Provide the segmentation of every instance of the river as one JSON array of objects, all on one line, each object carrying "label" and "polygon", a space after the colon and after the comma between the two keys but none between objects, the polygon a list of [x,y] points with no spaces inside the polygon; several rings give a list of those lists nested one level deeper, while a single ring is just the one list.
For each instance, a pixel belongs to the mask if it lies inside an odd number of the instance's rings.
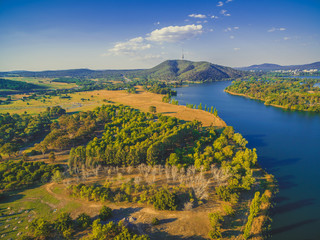
[{"label": "river", "polygon": [[178,93],[176,97],[180,104],[185,105],[186,103],[207,105],[209,107],[213,106],[217,108],[219,116],[229,125],[233,126],[236,132],[240,132],[249,142],[248,147],[257,149],[259,163],[268,172],[275,176],[279,184],[279,191],[275,200],[276,206],[273,210],[272,240],[320,240],[320,114],[308,112],[292,112],[270,106],[265,106],[262,102],[228,94],[223,91],[231,82],[225,81],[196,85],[192,85],[188,87],[175,89]]}]

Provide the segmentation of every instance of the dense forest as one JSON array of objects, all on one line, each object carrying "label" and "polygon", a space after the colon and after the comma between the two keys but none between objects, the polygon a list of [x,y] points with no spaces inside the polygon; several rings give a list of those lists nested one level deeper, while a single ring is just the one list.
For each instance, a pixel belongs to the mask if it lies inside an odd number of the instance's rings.
[{"label": "dense forest", "polygon": [[258,79],[252,78],[248,81],[234,81],[230,86],[226,88],[226,91],[237,94],[242,94],[249,97],[260,100],[264,101],[266,105],[274,105],[282,107],[291,110],[296,110],[309,111],[320,112],[320,88],[313,86],[319,81],[316,79],[276,78],[266,78]]},{"label": "dense forest", "polygon": [[49,165],[42,162],[34,162],[12,161],[6,161],[0,163],[0,192],[5,191],[17,189],[21,188],[35,184],[45,183],[51,180],[56,171],[61,171],[62,167],[58,165]]},{"label": "dense forest", "polygon": [[34,141],[40,140],[42,138],[49,132],[51,124],[51,119],[56,118],[64,114],[65,114],[65,110],[58,106],[50,108],[49,106],[46,111],[40,114],[33,116],[29,114],[21,114],[23,115],[5,113],[7,114],[0,114],[0,154],[7,155],[11,155],[18,151],[22,147],[27,145]]}]

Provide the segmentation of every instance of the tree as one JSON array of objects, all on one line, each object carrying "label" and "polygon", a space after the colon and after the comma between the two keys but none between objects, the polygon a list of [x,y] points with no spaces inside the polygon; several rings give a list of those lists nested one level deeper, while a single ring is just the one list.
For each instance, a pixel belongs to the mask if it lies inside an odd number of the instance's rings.
[{"label": "tree", "polygon": [[99,213],[99,217],[102,221],[106,221],[108,219],[112,216],[112,209],[106,206],[103,206]]},{"label": "tree", "polygon": [[14,144],[10,143],[5,143],[0,149],[0,151],[2,154],[11,156],[11,155],[19,150],[18,146]]},{"label": "tree", "polygon": [[150,106],[149,109],[150,112],[152,113],[156,113],[156,107],[154,106]]},{"label": "tree", "polygon": [[36,219],[35,219],[31,222],[30,229],[32,233],[35,237],[41,237],[45,239],[50,235],[50,232],[51,228],[50,223],[42,218],[38,218]]},{"label": "tree", "polygon": [[84,229],[88,228],[91,224],[91,220],[90,216],[84,213],[83,213],[79,215],[76,220],[77,225],[80,229]]},{"label": "tree", "polygon": [[61,172],[58,170],[57,169],[54,173],[53,177],[52,175],[52,180],[55,182],[61,182],[63,178]]},{"label": "tree", "polygon": [[22,160],[25,162],[29,160],[29,157],[27,153],[24,153],[22,157]]},{"label": "tree", "polygon": [[216,108],[214,108],[213,116],[214,115],[216,117],[218,117],[218,112]]},{"label": "tree", "polygon": [[50,152],[49,155],[49,161],[52,163],[54,163],[56,159],[54,152]]},{"label": "tree", "polygon": [[67,230],[71,228],[72,228],[73,223],[72,219],[69,213],[64,212],[60,214],[54,224],[56,229],[62,233]]},{"label": "tree", "polygon": [[174,193],[170,193],[168,189],[164,188],[162,188],[157,191],[157,192],[152,198],[153,204],[156,210],[176,210],[177,206],[177,203],[176,196]]}]

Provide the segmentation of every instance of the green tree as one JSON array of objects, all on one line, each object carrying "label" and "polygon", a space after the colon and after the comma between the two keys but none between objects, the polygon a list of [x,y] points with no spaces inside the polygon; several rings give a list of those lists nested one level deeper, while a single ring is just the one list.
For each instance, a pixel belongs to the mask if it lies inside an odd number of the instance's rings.
[{"label": "green tree", "polygon": [[50,152],[49,155],[49,161],[52,163],[54,163],[56,159],[55,154],[54,152]]},{"label": "green tree", "polygon": [[29,157],[27,153],[23,153],[22,160],[25,162],[29,161]]},{"label": "green tree", "polygon": [[9,143],[5,143],[0,149],[0,153],[2,153],[2,154],[11,156],[11,155],[19,150],[18,146],[15,144]]},{"label": "green tree", "polygon": [[80,214],[77,218],[76,221],[77,226],[81,229],[85,229],[89,227],[90,226],[92,221],[91,220],[90,216],[85,213]]},{"label": "green tree", "polygon": [[155,106],[149,106],[149,111],[152,113],[156,113],[156,111],[157,111]]},{"label": "green tree", "polygon": [[174,193],[170,193],[168,189],[164,188],[162,188],[157,191],[157,192],[152,198],[153,206],[154,204],[155,209],[160,210],[176,210],[177,206],[177,203],[176,196]]},{"label": "green tree", "polygon": [[37,218],[33,220],[30,225],[30,229],[34,237],[40,238],[44,238],[45,240],[48,236],[49,237],[51,229],[51,224],[47,221],[43,219],[45,218]]},{"label": "green tree", "polygon": [[214,108],[213,116],[214,115],[216,117],[218,117],[218,112],[216,108]]},{"label": "green tree", "polygon": [[103,206],[99,213],[99,217],[102,221],[106,221],[108,219],[112,216],[112,209],[106,206]]},{"label": "green tree", "polygon": [[73,224],[72,217],[71,219],[70,213],[62,212],[64,213],[60,213],[57,219],[56,219],[54,223],[55,229],[56,229],[61,233],[62,233],[67,230],[72,228]]}]

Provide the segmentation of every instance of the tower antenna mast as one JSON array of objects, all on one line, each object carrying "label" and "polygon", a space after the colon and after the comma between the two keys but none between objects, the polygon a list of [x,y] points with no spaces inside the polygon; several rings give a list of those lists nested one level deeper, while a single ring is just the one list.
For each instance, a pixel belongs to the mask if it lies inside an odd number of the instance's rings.
[{"label": "tower antenna mast", "polygon": [[182,60],[184,60],[184,52],[182,47]]}]

